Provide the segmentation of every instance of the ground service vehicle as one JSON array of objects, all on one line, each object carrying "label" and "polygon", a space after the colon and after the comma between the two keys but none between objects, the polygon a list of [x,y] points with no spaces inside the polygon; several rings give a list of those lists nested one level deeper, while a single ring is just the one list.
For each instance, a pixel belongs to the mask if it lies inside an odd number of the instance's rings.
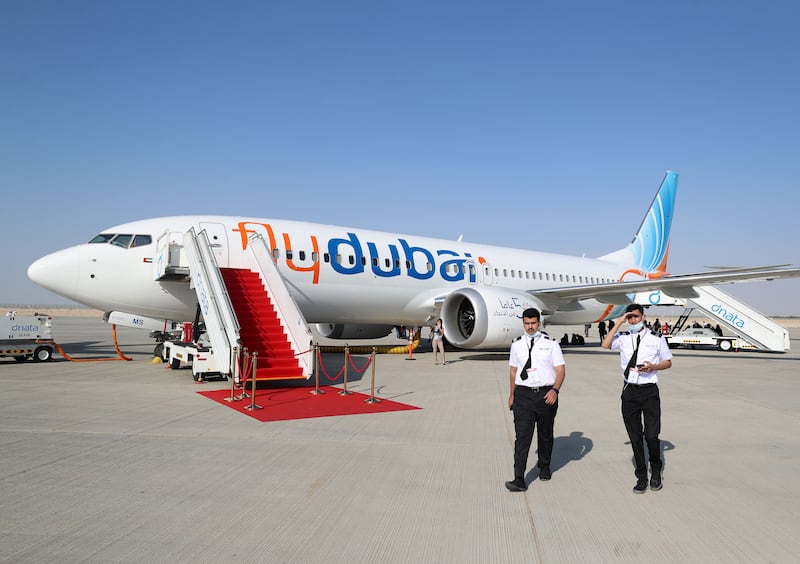
[{"label": "ground service vehicle", "polygon": [[204,380],[209,376],[220,376],[220,371],[214,355],[214,350],[208,342],[208,338],[205,332],[201,333],[196,341],[192,340],[192,331],[191,324],[186,323],[181,334],[181,340],[164,340],[161,352],[162,359],[174,370],[183,368],[191,367],[194,381]]},{"label": "ground service vehicle", "polygon": [[54,346],[54,342],[51,335],[52,319],[48,316],[43,315],[25,316],[6,315],[0,319],[0,357],[13,357],[17,362],[31,359],[38,362],[49,361],[52,357]]},{"label": "ground service vehicle", "polygon": [[734,336],[720,336],[714,330],[706,328],[688,328],[676,334],[666,336],[670,348],[682,347],[693,348],[711,348],[718,349],[722,351],[729,351],[742,348],[751,348],[750,345],[738,337]]}]

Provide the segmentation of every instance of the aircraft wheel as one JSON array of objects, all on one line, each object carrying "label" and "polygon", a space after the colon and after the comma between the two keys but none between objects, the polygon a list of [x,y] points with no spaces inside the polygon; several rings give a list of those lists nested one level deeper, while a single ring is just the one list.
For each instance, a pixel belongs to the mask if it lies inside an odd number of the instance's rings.
[{"label": "aircraft wheel", "polygon": [[156,357],[161,357],[163,361],[163,357],[162,355],[164,347],[163,343],[159,343],[155,345],[153,355]]},{"label": "aircraft wheel", "polygon": [[51,360],[52,356],[52,348],[44,346],[40,346],[35,349],[34,353],[34,357],[35,361],[40,362],[45,362]]},{"label": "aircraft wheel", "polygon": [[728,352],[732,349],[732,345],[731,341],[727,340],[723,340],[719,342],[719,349],[722,351]]}]

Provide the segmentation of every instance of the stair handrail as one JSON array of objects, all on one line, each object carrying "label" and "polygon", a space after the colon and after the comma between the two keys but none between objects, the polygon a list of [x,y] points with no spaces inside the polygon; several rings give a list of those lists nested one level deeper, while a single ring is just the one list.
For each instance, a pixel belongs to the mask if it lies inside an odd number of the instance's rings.
[{"label": "stair handrail", "polygon": [[192,226],[184,236],[184,245],[190,265],[192,282],[198,297],[206,328],[221,373],[234,376],[232,370],[236,368],[232,358],[234,346],[240,345],[240,326],[231,302],[205,229],[197,233]]},{"label": "stair handrail", "polygon": [[281,323],[287,329],[290,345],[307,380],[313,373],[313,351],[312,347],[313,335],[303,315],[293,297],[282,275],[275,264],[272,253],[264,237],[260,234],[254,233],[249,236],[248,247],[254,270],[260,274],[275,305],[276,312]]}]

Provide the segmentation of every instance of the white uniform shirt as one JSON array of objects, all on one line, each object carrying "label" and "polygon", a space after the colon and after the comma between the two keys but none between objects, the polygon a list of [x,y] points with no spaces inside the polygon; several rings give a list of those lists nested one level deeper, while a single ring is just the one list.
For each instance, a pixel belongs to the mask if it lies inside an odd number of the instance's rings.
[{"label": "white uniform shirt", "polygon": [[[646,328],[642,328],[639,333],[633,333],[626,331],[621,331],[615,335],[611,345],[611,350],[620,351],[620,361],[623,374],[636,347],[637,335],[641,335],[636,364],[647,362],[655,364],[663,360],[672,360],[672,354],[667,342],[660,333],[656,335]],[[640,373],[635,366],[630,369],[627,381],[633,384],[641,384],[658,383],[657,370]]]},{"label": "white uniform shirt", "polygon": [[557,342],[544,335],[540,335],[535,338],[530,352],[531,366],[526,380],[522,379],[523,367],[527,364],[532,337],[527,334],[511,343],[509,365],[517,368],[515,380],[516,386],[526,386],[531,387],[550,386],[555,383],[555,367],[565,365],[565,363],[561,349]]}]

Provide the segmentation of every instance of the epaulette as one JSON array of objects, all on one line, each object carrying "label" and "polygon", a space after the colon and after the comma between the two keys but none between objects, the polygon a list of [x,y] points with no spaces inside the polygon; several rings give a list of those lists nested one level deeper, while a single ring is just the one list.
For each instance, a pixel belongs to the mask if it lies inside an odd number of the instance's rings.
[{"label": "epaulette", "polygon": [[663,337],[662,331],[657,329],[653,329],[649,332],[655,336],[659,337]]},{"label": "epaulette", "polygon": [[522,335],[512,340],[512,343],[518,341],[523,338],[524,335]]},{"label": "epaulette", "polygon": [[629,335],[632,333],[629,331],[619,331],[619,334],[622,335]]}]

